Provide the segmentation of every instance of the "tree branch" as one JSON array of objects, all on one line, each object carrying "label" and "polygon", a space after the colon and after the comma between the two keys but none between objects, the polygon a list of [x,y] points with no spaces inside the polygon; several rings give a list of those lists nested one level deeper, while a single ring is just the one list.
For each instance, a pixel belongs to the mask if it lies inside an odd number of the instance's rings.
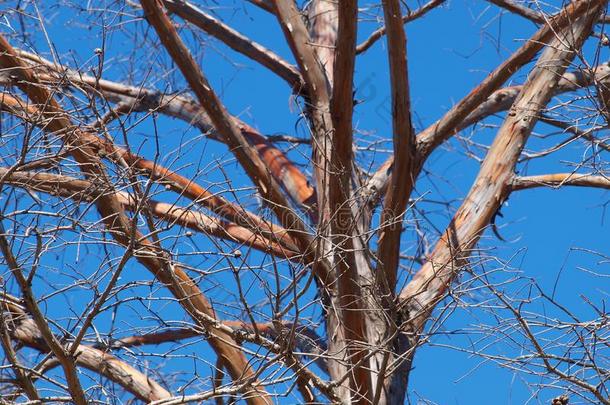
[{"label": "tree branch", "polygon": [[[36,55],[22,51],[18,51],[20,56],[34,63],[33,67],[40,71],[43,67],[48,70],[48,74],[42,74],[40,78],[54,85],[66,83],[97,97],[102,96],[109,101],[130,107],[127,111],[146,112],[153,110],[184,121],[195,126],[214,140],[224,142],[223,138],[214,127],[209,117],[200,105],[190,98],[178,95],[166,95],[157,91],[140,87],[130,86],[74,72],[63,66],[59,66]],[[244,135],[254,146],[274,177],[288,193],[294,202],[311,216],[316,217],[315,207],[316,193],[306,177],[286,156],[283,152],[275,147],[268,139],[253,128],[237,118],[231,117]],[[10,78],[5,73],[6,82],[10,82]]]},{"label": "tree branch", "polygon": [[[468,253],[476,244],[485,229],[510,191],[513,178],[513,171],[522,150],[537,120],[538,115],[550,99],[559,79],[590,33],[593,25],[606,1],[599,0],[588,3],[587,7],[574,14],[574,2],[561,13],[573,21],[569,27],[559,32],[547,47],[535,66],[495,139],[482,165],[478,175],[470,191],[426,263],[414,276],[400,294],[406,330],[412,339],[417,339],[416,335],[420,332],[434,307],[443,297],[446,290],[468,260]],[[580,14],[584,16],[577,19]]]},{"label": "tree branch", "polygon": [[559,188],[565,186],[592,187],[597,188],[610,189],[610,178],[605,176],[588,173],[554,173],[534,176],[518,177],[514,178],[511,185],[511,191],[516,191],[540,187]]},{"label": "tree branch", "polygon": [[329,95],[329,84],[328,79],[318,59],[312,46],[312,42],[302,18],[299,10],[293,0],[274,0],[278,20],[298,64],[307,89],[307,94],[311,99],[315,106],[322,105],[328,105]]},{"label": "tree branch", "polygon": [[[132,246],[136,240],[142,252],[136,258],[169,289],[192,317],[210,332],[209,343],[218,355],[226,359],[233,380],[245,379],[256,393],[250,403],[254,404],[267,404],[266,395],[260,390],[255,374],[244,355],[230,336],[211,327],[215,318],[215,314],[209,302],[198,287],[182,269],[172,264],[155,245],[146,240],[138,230],[133,227],[131,222],[124,213],[121,204],[113,194],[105,194],[96,200],[96,206],[109,232],[123,246]],[[90,180],[97,182],[112,190],[112,185],[97,154],[86,141],[83,132],[73,126],[65,113],[44,87],[40,86],[30,67],[22,63],[4,37],[0,36],[0,67],[7,69],[14,69],[14,73],[18,78],[18,85],[36,105],[45,106],[39,110],[47,120],[45,130],[60,134],[66,144],[72,147],[71,154],[78,163],[79,167]]]},{"label": "tree branch", "polygon": [[68,386],[68,390],[75,403],[85,405],[87,401],[78,376],[78,372],[75,365],[75,358],[61,344],[58,339],[54,336],[44,315],[40,309],[32,290],[17,261],[12,252],[9,244],[6,238],[6,232],[0,219],[0,249],[5,259],[7,266],[16,280],[23,295],[24,302],[26,307],[33,317],[32,323],[40,332],[41,340],[47,344],[49,349],[58,360],[64,372]]},{"label": "tree branch", "polygon": [[[171,394],[153,379],[143,374],[139,371],[116,357],[95,348],[82,344],[77,347],[74,356],[75,364],[100,374],[119,385],[142,401],[148,402],[170,398]],[[43,353],[51,352],[48,342],[34,320],[16,303],[18,299],[7,300],[6,296],[1,299],[2,315],[10,319],[10,334],[12,339],[26,346],[37,350]],[[68,350],[71,344],[66,344],[63,350]]]},{"label": "tree branch", "polygon": [[[531,8],[527,7],[516,2],[511,0],[486,0],[491,3],[512,13],[519,15],[532,21],[533,22],[541,24],[546,23],[548,19],[552,17],[540,11],[536,11]],[[606,16],[601,16],[600,21],[606,23],[610,21],[610,19]]]},{"label": "tree branch", "polygon": [[[206,78],[191,56],[188,50],[178,35],[173,25],[156,0],[142,0],[141,2],[149,22],[156,30],[162,43],[174,61],[179,67],[199,101],[209,116],[214,126],[224,138],[239,162],[258,189],[261,195],[271,207],[280,222],[287,230],[289,234],[297,241],[305,259],[310,263],[316,262],[315,253],[312,249],[314,243],[303,221],[292,211],[279,186],[269,172],[266,166],[255,149],[248,142],[227,112],[219,98],[210,86]],[[324,283],[327,278],[329,267],[321,265],[313,267],[317,277]]]},{"label": "tree branch", "polygon": [[[415,20],[423,16],[435,8],[443,4],[447,0],[431,0],[418,9],[414,11],[410,11],[402,17],[402,25],[407,23]],[[364,41],[358,45],[356,49],[356,53],[359,54],[365,52],[386,34],[387,27],[384,26],[374,31],[365,41]]]},{"label": "tree branch", "polygon": [[249,2],[268,12],[269,13],[273,14],[275,13],[275,9],[272,0],[246,0]]},{"label": "tree branch", "polygon": [[383,3],[385,20],[387,31],[389,64],[390,68],[390,85],[392,93],[392,106],[394,158],[394,171],[392,175],[390,185],[385,197],[379,232],[378,250],[377,254],[379,262],[376,278],[377,287],[386,294],[386,299],[391,300],[393,296],[396,283],[399,258],[403,219],[407,204],[415,183],[414,170],[414,134],[411,119],[411,112],[407,60],[407,41],[401,18],[401,9],[399,0],[385,0]]},{"label": "tree branch", "polygon": [[[330,85],[332,78],[328,77],[325,68],[320,61],[300,12],[293,0],[274,0],[277,18],[293,54],[298,64],[307,89],[308,101],[307,111],[313,127],[312,132],[313,163],[318,195],[318,217],[322,228],[327,227],[331,214],[329,208],[327,190],[329,186],[329,164],[332,154],[330,137],[333,126],[330,114]],[[321,5],[315,0],[312,4],[314,14],[317,7],[332,6],[325,3]],[[331,17],[322,14],[317,21],[321,24]],[[330,69],[332,65],[327,62],[326,68]],[[315,35],[323,35],[320,31]],[[329,56],[328,52],[324,53]]]},{"label": "tree branch", "polygon": [[[335,254],[333,263],[337,266],[341,324],[344,330],[351,395],[356,404],[370,403],[373,395],[371,376],[367,366],[363,360],[367,358],[366,341],[367,335],[361,288],[359,281],[354,242],[354,232],[358,232],[352,213],[353,196],[352,191],[353,137],[352,119],[353,113],[353,79],[355,64],[355,50],[357,35],[358,1],[346,0],[338,7],[338,28],[336,36],[336,48],[331,52],[324,48],[318,50],[325,52],[327,63],[335,63],[333,68],[327,68],[327,74],[340,73],[335,76],[332,90],[331,109],[334,131],[331,135],[331,153],[329,163],[331,171],[328,181],[328,204],[332,215],[330,225]],[[333,18],[335,10],[330,10],[327,15],[317,17],[318,26],[313,28],[320,31],[323,20]],[[327,23],[324,31],[333,29],[333,24]]]},{"label": "tree branch", "polygon": [[[293,258],[298,259],[300,256],[295,245],[291,250],[245,228],[230,222],[222,221],[199,212],[173,204],[149,200],[144,202],[144,209],[148,209],[152,215],[173,225],[176,224],[205,234],[245,245],[281,258]],[[104,195],[113,192],[88,181],[66,176],[49,173],[39,173],[19,171],[12,172],[6,168],[0,168],[0,177],[4,179],[4,183],[21,188],[73,199],[79,202],[92,202]],[[134,195],[123,192],[115,192],[115,197],[126,210],[135,212],[142,209],[141,203]]]},{"label": "tree branch", "polygon": [[[417,170],[412,177],[417,178],[426,159],[437,147],[458,131],[461,122],[480,105],[500,86],[519,69],[533,58],[553,36],[557,32],[570,24],[573,20],[573,16],[589,8],[590,0],[578,0],[573,2],[562,12],[552,18],[540,29],[521,47],[491,73],[474,89],[440,119],[417,135],[417,164],[413,167]],[[372,177],[382,186],[374,189],[367,185],[366,189],[373,190],[373,194],[379,195],[385,192],[389,184],[392,171],[388,169],[393,163],[395,157],[391,156]]]},{"label": "tree branch", "polygon": [[40,396],[31,378],[31,373],[27,371],[26,367],[21,364],[13,347],[9,331],[8,321],[13,321],[6,318],[4,311],[0,311],[0,342],[6,358],[15,375],[16,383],[19,387],[31,401],[35,401],[40,400]]},{"label": "tree branch", "polygon": [[336,46],[342,44],[337,40],[338,30],[338,14],[341,10],[340,2],[333,0],[313,0],[306,4],[307,20],[307,25],[309,29],[310,42],[311,48],[315,54],[325,74],[331,89],[335,79],[335,72],[340,72],[335,69],[335,60],[337,52]]},{"label": "tree branch", "polygon": [[293,90],[297,95],[303,90],[303,84],[300,73],[296,67],[290,64],[272,51],[253,41],[222,22],[207,14],[197,7],[187,1],[179,0],[162,0],[168,11],[174,13],[183,19],[189,22],[221,41],[232,49],[257,62],[282,78]]},{"label": "tree branch", "polygon": [[[98,155],[107,157],[119,164],[124,162],[127,166],[140,170],[154,180],[160,182],[174,191],[190,199],[196,203],[229,220],[228,227],[238,225],[246,230],[247,234],[261,234],[263,239],[268,239],[268,246],[280,244],[285,247],[287,251],[295,251],[295,245],[286,230],[265,220],[235,204],[228,201],[217,194],[211,193],[192,180],[184,177],[168,169],[157,163],[145,159],[113,144],[109,139],[97,137],[89,132],[83,131],[82,136],[88,144]],[[30,119],[30,115],[35,117],[40,113],[35,106],[29,105],[14,97],[5,93],[0,93],[0,109],[8,112],[24,120],[32,121],[37,125],[44,127],[43,123]]]},{"label": "tree branch", "polygon": [[[249,333],[259,333],[272,340],[283,339],[290,335],[291,329],[295,329],[293,351],[301,351],[303,355],[312,357],[316,363],[323,371],[327,372],[327,366],[323,354],[326,350],[326,346],[320,337],[311,329],[304,326],[294,325],[289,322],[283,322],[280,331],[274,323],[266,322],[258,323],[254,326],[250,323],[239,321],[225,321],[222,323],[236,331],[243,331]],[[154,345],[201,336],[201,332],[190,328],[181,328],[177,329],[172,329],[140,335],[134,335],[118,339],[110,343],[109,347],[113,349],[124,348],[145,345]]]}]

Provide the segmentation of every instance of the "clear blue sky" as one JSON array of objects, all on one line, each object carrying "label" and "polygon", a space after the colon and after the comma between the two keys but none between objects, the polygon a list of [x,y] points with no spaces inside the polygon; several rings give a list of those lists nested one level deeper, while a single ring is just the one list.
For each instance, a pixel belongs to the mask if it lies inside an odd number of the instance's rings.
[{"label": "clear blue sky", "polygon": [[[593,315],[581,295],[586,295],[598,304],[607,297],[603,284],[608,278],[596,278],[582,269],[604,270],[597,257],[574,250],[579,247],[608,253],[608,219],[604,220],[604,205],[608,200],[608,193],[600,190],[576,189],[550,190],[537,189],[512,195],[497,222],[507,243],[499,241],[489,232],[480,246],[495,249],[493,253],[538,282],[545,290],[562,297],[562,303],[585,319]],[[536,27],[524,19],[503,14],[487,2],[452,0],[422,19],[408,25],[408,52],[414,122],[419,130],[436,120],[535,31]],[[545,403],[563,391],[550,389],[539,393],[530,391],[521,376],[448,346],[479,350],[475,325],[494,321],[483,310],[458,307],[428,346],[420,349],[416,357],[408,394],[411,402],[425,401],[441,404],[506,404]],[[212,40],[203,44],[202,66],[231,113],[239,116],[266,134],[283,133],[304,137],[306,131],[294,109],[289,90],[283,82]],[[385,41],[380,41],[358,60],[355,82],[356,96],[365,102],[356,108],[355,125],[360,132],[390,139],[389,82]],[[479,163],[465,155],[465,150],[459,142],[452,141],[433,155],[426,168],[435,174],[418,185],[417,192],[433,200],[451,201],[454,210],[473,181]],[[174,120],[159,118],[161,156],[175,168],[192,161],[195,154],[208,182],[223,181],[224,174],[213,168],[216,160],[224,161],[230,157],[226,150],[213,142],[194,142],[187,151],[178,148],[181,141],[198,136],[197,132]],[[90,34],[80,17],[62,14],[61,6],[46,28],[60,54],[70,51],[79,65],[95,65],[94,49],[102,46],[98,27]],[[219,3],[212,8],[230,24],[292,61],[277,23],[268,15],[248,5],[244,11],[233,3],[226,7]],[[562,161],[579,161],[583,148],[575,146],[546,161],[520,168],[520,173],[539,174],[569,169]],[[108,57],[117,56],[117,61],[107,62],[106,78],[125,80],[119,57],[127,55],[128,34],[114,32],[106,46]],[[137,49],[137,61],[141,72],[161,55],[168,60],[160,49]],[[207,240],[201,239],[188,246],[177,244],[177,251],[215,250]],[[431,225],[425,225],[431,236],[435,236],[433,228],[444,229],[448,217],[430,213]],[[211,269],[218,256],[184,258],[189,264]],[[378,164],[386,155],[359,154],[359,163]],[[243,179],[235,164],[228,164],[225,171],[239,186]],[[476,141],[490,143],[495,130],[489,127],[476,134]],[[141,142],[153,127],[149,119],[137,127]],[[58,316],[65,310],[60,302],[50,300],[48,311]],[[140,268],[125,279],[151,279]],[[149,140],[143,147],[144,155],[154,153],[154,143]],[[363,27],[361,40],[378,24],[371,22]],[[179,370],[186,360],[174,360],[169,368]],[[513,77],[514,83],[522,83],[527,69]],[[296,161],[305,162],[298,149],[290,154]],[[38,37],[37,50],[47,52],[48,48]],[[186,348],[181,352],[200,351],[204,344]],[[121,315],[125,322],[139,310],[135,303],[132,314]],[[484,295],[474,295],[469,302],[486,299]],[[601,61],[607,60],[608,53],[605,48],[600,55]],[[86,261],[77,263],[86,274]],[[76,251],[63,256],[68,263]],[[427,210],[439,209],[433,204],[424,205]],[[147,83],[164,88],[164,82]],[[489,123],[499,124],[502,120],[490,119]],[[40,293],[49,291],[40,283]],[[242,195],[247,198],[252,191],[244,191]],[[215,296],[221,305],[222,293]],[[511,276],[499,274],[497,280]],[[549,130],[539,126],[541,134]],[[185,174],[194,167],[184,167]],[[167,311],[177,310],[169,304]],[[505,350],[500,346],[489,350]],[[66,22],[75,24],[67,29]]]}]

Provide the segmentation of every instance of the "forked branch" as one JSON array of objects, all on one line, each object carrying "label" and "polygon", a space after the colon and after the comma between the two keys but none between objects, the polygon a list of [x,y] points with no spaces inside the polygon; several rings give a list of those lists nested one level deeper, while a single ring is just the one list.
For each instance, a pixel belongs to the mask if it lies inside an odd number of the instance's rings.
[{"label": "forked branch", "polygon": [[[528,41],[492,72],[474,89],[465,97],[453,107],[440,119],[417,135],[417,158],[418,164],[413,167],[417,170],[412,177],[417,178],[426,160],[435,149],[459,130],[461,122],[479,106],[510,77],[519,69],[530,61],[552,38],[556,33],[572,23],[575,16],[589,9],[591,5],[590,0],[579,0],[569,4],[563,11],[552,18],[531,37]],[[392,155],[378,170],[373,177],[374,182],[380,185],[375,187],[377,193],[384,193],[390,182],[394,159]]]},{"label": "forked branch", "polygon": [[478,175],[470,191],[425,265],[419,270],[401,293],[400,298],[404,310],[405,328],[414,340],[420,332],[434,307],[443,297],[446,290],[468,261],[468,253],[476,244],[502,203],[510,192],[514,175],[513,171],[523,148],[542,110],[551,98],[559,80],[567,67],[591,32],[592,27],[606,1],[599,0],[590,2],[575,15],[570,9],[574,3],[562,12],[568,14],[572,22],[570,26],[556,33],[556,37],[548,45],[529,76],[505,121],[499,131],[481,167]]}]

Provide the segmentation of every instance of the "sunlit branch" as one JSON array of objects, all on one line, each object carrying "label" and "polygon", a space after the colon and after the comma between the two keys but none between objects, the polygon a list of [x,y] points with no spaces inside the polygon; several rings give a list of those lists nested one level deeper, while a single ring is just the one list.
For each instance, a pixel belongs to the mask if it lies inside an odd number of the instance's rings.
[{"label": "sunlit branch", "polygon": [[246,0],[249,2],[272,14],[276,13],[275,12],[274,6],[272,0]]},{"label": "sunlit branch", "polygon": [[568,133],[572,134],[574,139],[581,138],[590,142],[600,148],[606,151],[610,152],[610,145],[609,145],[596,137],[595,134],[588,130],[580,130],[575,126],[565,122],[542,115],[540,118],[540,121],[550,125],[561,129]]},{"label": "sunlit branch", "polygon": [[[293,340],[294,348],[306,356],[311,356],[315,362],[323,371],[327,372],[327,368],[324,353],[327,350],[325,344],[319,336],[311,329],[304,326],[294,325],[288,322],[283,322],[280,329],[271,322],[263,322],[254,324],[241,321],[225,321],[222,323],[236,331],[242,331],[250,333],[259,333],[273,340],[289,338]],[[155,345],[197,337],[201,337],[201,332],[191,328],[181,328],[124,337],[110,342],[109,347],[114,348],[125,348],[144,345]],[[294,328],[294,333],[292,336],[290,331]]]},{"label": "sunlit branch", "polygon": [[[592,26],[606,1],[587,2],[589,6],[575,15],[571,4],[562,14],[567,14],[573,22],[569,28],[559,32],[546,48],[527,80],[498,133],[464,202],[458,210],[426,263],[413,277],[399,295],[405,311],[406,327],[415,340],[415,335],[420,332],[434,307],[442,298],[447,288],[468,262],[468,253],[475,245],[510,191],[514,175],[513,171],[523,148],[531,132],[537,121],[537,117],[550,99],[559,79],[590,33]],[[577,19],[580,13],[584,15]]]},{"label": "sunlit branch", "polygon": [[[459,126],[461,122],[483,102],[500,86],[519,69],[531,60],[553,37],[559,31],[573,22],[573,16],[582,12],[591,6],[591,1],[587,0],[574,1],[567,9],[552,18],[540,29],[521,47],[491,73],[472,91],[438,121],[417,135],[418,152],[425,158],[439,145],[455,133],[455,128]],[[551,95],[555,92],[553,87]]]},{"label": "sunlit branch", "polygon": [[[265,220],[228,201],[217,194],[212,193],[205,189],[192,179],[186,178],[170,170],[155,162],[150,161],[132,153],[125,149],[117,146],[108,139],[98,137],[83,130],[82,136],[88,144],[98,155],[106,157],[118,163],[125,162],[128,167],[145,173],[152,178],[193,201],[198,205],[207,208],[224,218],[249,231],[248,233],[259,233],[265,237],[285,246],[289,251],[294,250],[294,243],[284,229]],[[26,121],[32,121],[37,125],[44,127],[44,122],[36,121],[39,111],[35,106],[28,105],[17,98],[5,93],[0,93],[0,108]]]},{"label": "sunlit branch", "polygon": [[334,0],[313,0],[305,4],[304,12],[306,19],[306,26],[309,32],[311,48],[315,54],[325,74],[331,88],[333,87],[336,77],[344,73],[335,69],[335,61],[338,51],[335,47],[343,45],[338,39],[338,22],[342,4]]},{"label": "sunlit branch", "polygon": [[[245,171],[258,189],[260,194],[275,213],[279,221],[287,230],[290,236],[297,241],[305,259],[309,263],[315,262],[323,264],[323,260],[314,258],[314,244],[313,240],[301,218],[293,211],[283,194],[279,185],[272,176],[256,150],[243,135],[208,82],[203,73],[178,35],[170,20],[162,9],[157,0],[142,0],[141,2],[149,22],[156,30],[162,43],[174,61],[179,67],[199,101],[209,116],[214,126],[221,134]],[[329,272],[328,266],[315,266],[316,275],[322,281],[326,280]]]},{"label": "sunlit branch", "polygon": [[307,93],[316,107],[320,105],[327,105],[330,97],[329,92],[329,83],[323,68],[317,58],[307,29],[302,19],[301,14],[293,0],[274,0],[277,17],[282,29],[300,68],[301,74],[305,82],[307,89]]},{"label": "sunlit branch", "polygon": [[29,400],[34,401],[40,400],[40,395],[33,383],[30,372],[20,361],[17,356],[17,351],[13,348],[13,344],[9,332],[9,327],[7,322],[12,322],[4,313],[4,311],[0,311],[0,343],[8,364],[11,368],[15,376],[15,383],[25,394]]},{"label": "sunlit branch", "polygon": [[[512,13],[528,19],[533,22],[541,24],[547,22],[549,18],[553,17],[553,15],[548,15],[541,11],[536,11],[536,10],[526,6],[518,3],[512,0],[486,0],[489,2]],[[604,15],[605,16],[601,16],[600,21],[608,23],[610,21],[608,17]]]},{"label": "sunlit branch", "polygon": [[610,178],[605,176],[586,173],[556,173],[521,177],[517,177],[512,181],[511,190],[516,191],[527,189],[543,187],[554,188],[560,188],[564,186],[573,186],[597,188],[610,189]]},{"label": "sunlit branch", "polygon": [[[370,403],[373,397],[372,380],[363,359],[367,356],[365,314],[361,310],[363,305],[362,294],[358,279],[358,270],[354,248],[353,234],[357,231],[352,211],[353,198],[352,191],[353,137],[352,119],[353,113],[353,81],[355,65],[355,50],[357,35],[358,9],[357,1],[346,0],[342,2],[338,8],[338,28],[336,36],[337,49],[330,49],[334,53],[329,56],[329,50],[320,49],[319,52],[326,52],[326,64],[334,63],[333,68],[326,68],[327,74],[337,73],[334,78],[332,90],[331,109],[334,131],[331,135],[331,154],[329,158],[330,171],[328,193],[330,210],[333,214],[330,225],[333,244],[337,247],[334,258],[338,271],[338,287],[341,310],[340,315],[346,341],[347,363],[350,370],[350,386],[355,403],[359,404]],[[315,18],[328,19],[335,17],[334,9]],[[326,24],[326,30],[333,30],[334,26],[332,22]],[[331,2],[321,2],[319,13],[323,12],[322,6]]]},{"label": "sunlit branch", "polygon": [[[440,119],[417,135],[417,163],[413,177],[416,179],[425,161],[437,147],[457,132],[460,124],[500,86],[519,69],[530,61],[558,31],[569,25],[573,20],[573,16],[590,7],[590,0],[582,0],[571,3],[568,9],[554,17],[534,34],[528,41],[492,72],[474,89],[465,97],[453,107]],[[393,164],[394,159],[392,155],[373,176],[376,181],[381,183],[380,188],[375,188],[373,193],[385,192],[393,172],[387,168]]]},{"label": "sunlit branch", "polygon": [[45,342],[49,349],[58,360],[63,370],[68,386],[68,390],[75,403],[83,405],[87,403],[74,361],[70,354],[69,350],[63,347],[58,339],[54,336],[46,319],[38,304],[31,287],[28,282],[23,272],[20,264],[16,260],[6,237],[6,232],[0,220],[0,249],[7,265],[16,280],[23,295],[24,303],[27,309],[32,315],[31,324],[40,331],[39,336],[41,341]]},{"label": "sunlit branch", "polygon": [[377,274],[377,283],[380,289],[389,297],[393,296],[396,283],[403,218],[415,181],[413,166],[415,165],[414,134],[411,119],[410,90],[407,62],[407,39],[402,23],[400,2],[396,0],[385,0],[383,4],[388,43],[388,52],[390,71],[390,85],[392,97],[392,121],[394,157],[394,167],[388,190],[385,196],[380,229],[377,255],[379,262]]},{"label": "sunlit branch", "polygon": [[[322,227],[327,227],[331,215],[327,199],[326,191],[329,186],[329,161],[332,155],[330,135],[333,129],[332,117],[330,115],[330,84],[333,79],[328,77],[325,69],[322,65],[300,11],[293,0],[274,0],[277,18],[286,39],[296,60],[307,89],[308,103],[306,112],[309,116],[312,127],[312,146],[313,164],[318,194],[318,219]],[[327,21],[327,16],[319,16],[322,20]],[[318,2],[313,2],[314,13]],[[332,30],[332,27],[325,27],[326,30]],[[329,56],[327,50],[325,55]],[[319,31],[316,35],[320,35]]]}]

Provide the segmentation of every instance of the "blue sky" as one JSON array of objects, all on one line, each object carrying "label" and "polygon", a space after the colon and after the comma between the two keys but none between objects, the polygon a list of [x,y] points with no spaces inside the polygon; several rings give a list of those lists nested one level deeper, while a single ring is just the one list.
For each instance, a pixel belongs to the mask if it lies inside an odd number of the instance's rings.
[{"label": "blue sky", "polygon": [[[537,189],[515,193],[502,210],[503,217],[496,219],[507,242],[498,241],[490,232],[482,241],[481,247],[494,249],[492,253],[507,262],[509,267],[536,281],[544,290],[562,297],[562,303],[585,319],[593,316],[590,306],[583,301],[582,294],[599,304],[608,297],[603,287],[608,277],[595,277],[589,271],[605,271],[601,258],[577,248],[607,253],[608,218],[604,218],[604,205],[608,200],[608,193],[600,190],[576,189],[550,190]],[[537,29],[530,21],[505,14],[483,1],[452,1],[407,26],[409,67],[414,122],[418,130],[425,128],[468,92]],[[409,398],[414,403],[429,401],[440,404],[501,404],[546,403],[562,390],[550,389],[539,393],[528,388],[521,376],[449,346],[469,347],[478,335],[470,332],[476,325],[492,321],[486,312],[458,307],[429,345],[419,350],[410,379]],[[269,73],[226,49],[216,41],[196,42],[203,38],[184,34],[190,44],[202,48],[200,63],[231,113],[240,117],[266,134],[285,133],[289,135],[307,136],[288,87]],[[239,186],[245,180],[235,163],[226,165],[224,173],[215,168],[216,162],[232,159],[226,149],[216,143],[203,141],[195,130],[173,120],[158,117],[162,161],[171,163],[174,168],[195,160],[196,166],[184,166],[183,173],[202,172],[201,180],[220,189],[226,189],[225,173]],[[356,97],[364,102],[356,107],[355,126],[366,143],[381,137],[390,140],[391,122],[389,115],[389,80],[385,43],[383,39],[358,59],[355,80]],[[420,180],[416,192],[433,200],[451,201],[451,209],[456,209],[477,174],[478,162],[467,157],[460,142],[452,141],[432,155],[426,167],[434,176]],[[97,64],[93,50],[102,46],[99,26],[89,31],[86,23],[79,14],[63,14],[61,6],[46,26],[59,54],[73,53],[75,61],[65,58],[64,63],[91,67]],[[210,8],[228,23],[288,59],[292,60],[280,29],[271,16],[250,6],[209,4]],[[128,81],[120,62],[130,53],[131,29],[127,24],[127,34],[115,29],[106,45],[108,59],[104,78]],[[549,159],[519,168],[520,173],[535,174],[571,170],[565,161],[578,161],[585,152],[582,146],[574,146]],[[164,50],[143,48],[134,50],[140,73],[152,70],[151,77],[156,77],[155,62],[168,60]],[[148,156],[155,153],[155,142],[149,137],[154,127],[150,119],[136,126],[132,145],[142,143],[142,151]],[[174,246],[178,252],[212,251],[216,248],[203,238],[189,245],[182,242]],[[212,254],[186,258],[190,264],[209,269],[226,259]],[[448,216],[431,213],[428,230],[432,239],[436,236],[433,228],[444,229]],[[358,155],[359,163],[378,165],[388,155],[362,152]],[[492,127],[477,132],[475,140],[489,144],[496,130]],[[150,279],[140,268],[126,276],[126,280]],[[65,308],[57,301],[50,300],[48,311],[60,315]],[[252,190],[247,189],[237,194],[257,210],[256,204],[251,202]],[[135,302],[132,314],[122,314],[126,323],[146,304]],[[155,295],[150,286],[130,288],[130,292]],[[298,162],[305,163],[304,148],[289,153]],[[378,23],[365,23],[360,34],[361,41]],[[56,253],[68,262],[73,261],[75,251]],[[48,52],[48,46],[38,37],[35,45],[40,52]],[[511,79],[516,83],[522,83],[527,72],[526,68]],[[168,367],[178,370],[185,359],[177,359]],[[214,299],[222,306],[223,293],[214,292]],[[511,277],[509,271],[494,275],[499,280]],[[45,282],[37,285],[41,294],[49,291]],[[166,87],[161,81],[149,81],[148,86]],[[85,260],[76,264],[86,274],[88,270]],[[262,299],[263,295],[252,290],[252,299]],[[111,321],[102,315],[99,322],[107,326]],[[609,53],[604,49],[599,57],[604,62]],[[487,123],[498,125],[502,119],[492,118]],[[423,206],[429,211],[439,209],[432,204]],[[188,346],[182,351],[201,350],[202,343],[195,350]],[[173,74],[179,88],[181,82],[178,74]],[[548,128],[539,126],[539,133],[549,132]],[[179,145],[186,139],[190,140],[186,148]],[[105,15],[106,22],[111,23],[113,15]],[[402,246],[410,246],[412,241],[405,239]],[[169,303],[166,311],[176,311]],[[142,29],[135,38],[142,38]],[[534,146],[543,143],[534,139]],[[255,291],[256,280],[250,284]],[[390,149],[390,142],[382,146]]]}]

